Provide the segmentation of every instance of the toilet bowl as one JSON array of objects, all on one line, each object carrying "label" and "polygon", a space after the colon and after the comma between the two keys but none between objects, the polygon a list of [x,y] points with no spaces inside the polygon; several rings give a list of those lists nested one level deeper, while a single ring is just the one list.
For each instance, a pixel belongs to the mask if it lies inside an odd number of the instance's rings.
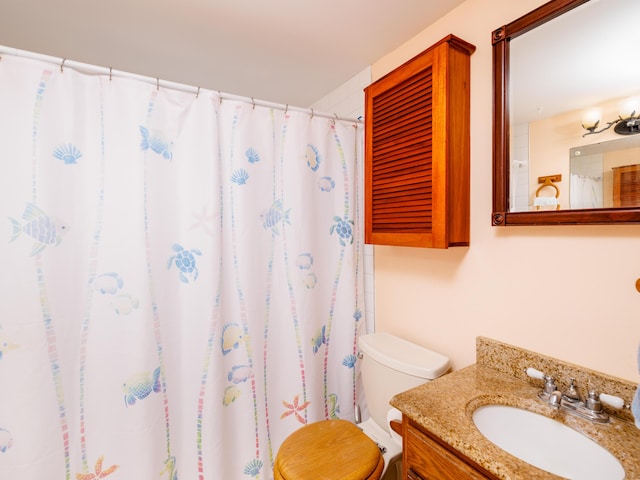
[{"label": "toilet bowl", "polygon": [[381,473],[381,480],[399,480],[401,462],[402,444],[402,439],[395,432],[384,429],[375,423],[372,418],[368,418],[367,420],[357,425],[364,433],[376,443],[382,454],[384,461],[384,467]]},{"label": "toilet bowl", "polygon": [[449,370],[450,363],[447,357],[387,333],[375,333],[359,337],[358,343],[361,354],[361,373],[366,403],[369,416],[365,421],[355,425],[344,420],[325,420],[306,425],[287,437],[278,451],[274,465],[274,480],[299,480],[320,479],[343,480],[400,480],[402,443],[401,437],[390,428],[389,421],[401,419],[401,413],[388,403],[395,394],[408,390],[444,374]]}]

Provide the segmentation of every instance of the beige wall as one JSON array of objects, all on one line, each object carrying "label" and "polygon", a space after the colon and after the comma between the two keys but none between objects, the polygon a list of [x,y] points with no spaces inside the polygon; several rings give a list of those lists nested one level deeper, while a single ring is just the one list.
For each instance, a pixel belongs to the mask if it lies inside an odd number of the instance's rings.
[{"label": "beige wall", "polygon": [[477,49],[471,59],[471,214],[471,246],[441,250],[375,246],[375,273],[376,329],[393,333],[443,353],[452,359],[454,370],[475,362],[475,336],[486,336],[632,381],[640,379],[635,360],[640,340],[640,295],[635,288],[635,280],[640,277],[640,226],[620,225],[616,226],[492,227],[490,223],[492,191],[492,70],[491,31],[542,4],[543,0],[470,0],[393,52],[373,64],[372,71],[375,80],[451,32],[476,45]]}]

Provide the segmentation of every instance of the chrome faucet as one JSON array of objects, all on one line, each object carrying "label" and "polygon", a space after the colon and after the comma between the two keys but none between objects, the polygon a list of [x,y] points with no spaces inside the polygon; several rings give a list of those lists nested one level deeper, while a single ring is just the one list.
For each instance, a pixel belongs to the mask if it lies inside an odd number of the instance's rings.
[{"label": "chrome faucet", "polygon": [[566,401],[573,403],[580,403],[582,400],[577,390],[575,381],[574,377],[570,379],[570,384],[566,392],[563,393],[562,396]]},{"label": "chrome faucet", "polygon": [[559,409],[562,405],[562,393],[558,390],[556,390],[549,395],[548,400],[548,404],[555,409]]},{"label": "chrome faucet", "polygon": [[562,410],[574,415],[599,423],[605,423],[609,422],[609,415],[603,410],[602,403],[604,402],[615,408],[630,408],[621,398],[606,394],[599,394],[594,390],[590,390],[587,397],[583,400],[580,395],[577,388],[575,379],[571,378],[570,383],[566,391],[562,392],[558,390],[553,377],[533,368],[526,368],[525,373],[530,377],[544,381],[543,388],[538,394],[539,398],[549,404],[553,408]]}]

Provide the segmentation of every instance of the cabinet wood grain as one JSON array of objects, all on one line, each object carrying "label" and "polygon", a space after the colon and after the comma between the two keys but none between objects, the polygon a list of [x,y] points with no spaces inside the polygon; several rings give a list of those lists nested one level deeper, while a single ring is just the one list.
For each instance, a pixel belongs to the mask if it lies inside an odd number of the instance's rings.
[{"label": "cabinet wood grain", "polygon": [[404,479],[409,480],[498,480],[498,478],[485,471],[465,457],[442,444],[422,430],[405,416],[403,420],[403,430],[404,434],[403,445],[403,463]]}]

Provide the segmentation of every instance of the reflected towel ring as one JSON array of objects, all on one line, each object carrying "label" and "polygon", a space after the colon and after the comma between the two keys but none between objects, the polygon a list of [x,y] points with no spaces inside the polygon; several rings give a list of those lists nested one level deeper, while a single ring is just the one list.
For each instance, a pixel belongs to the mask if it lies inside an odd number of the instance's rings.
[{"label": "reflected towel ring", "polygon": [[558,186],[549,180],[547,179],[544,184],[539,187],[536,191],[536,197],[538,197],[541,190],[546,187],[551,187],[555,189],[556,191],[555,198],[559,198],[560,192]]},{"label": "reflected towel ring", "polygon": [[[536,200],[534,202],[535,207],[536,205],[536,210],[539,210],[541,205],[549,206],[556,205],[556,210],[560,210],[560,204],[558,200],[560,193],[559,187],[553,181],[561,181],[561,175],[552,175],[554,176],[539,177],[538,179],[539,183],[543,183],[538,188],[535,193]],[[540,191],[547,187],[554,188],[556,193],[554,197],[539,197]]]}]

